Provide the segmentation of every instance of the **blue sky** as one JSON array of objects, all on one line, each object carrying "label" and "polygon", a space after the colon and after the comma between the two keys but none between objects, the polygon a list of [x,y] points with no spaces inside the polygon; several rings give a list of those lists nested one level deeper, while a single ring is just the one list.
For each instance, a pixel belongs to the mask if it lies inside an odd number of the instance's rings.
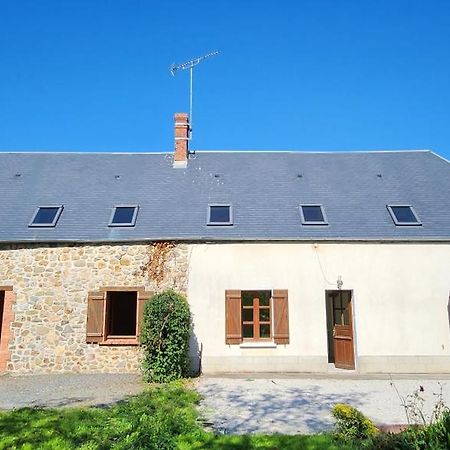
[{"label": "blue sky", "polygon": [[188,72],[183,72],[171,78],[169,66],[218,49],[221,55],[204,62],[195,69],[194,92],[194,137],[191,148],[201,150],[324,150],[430,149],[450,159],[450,2],[443,0],[370,0],[212,1],[62,0],[0,0],[0,151],[171,151],[173,147],[173,112],[188,110]]}]

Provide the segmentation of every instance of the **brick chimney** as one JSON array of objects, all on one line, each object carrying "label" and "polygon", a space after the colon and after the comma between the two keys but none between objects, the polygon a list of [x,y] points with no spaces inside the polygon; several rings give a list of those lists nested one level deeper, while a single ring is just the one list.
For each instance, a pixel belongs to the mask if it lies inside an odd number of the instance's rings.
[{"label": "brick chimney", "polygon": [[190,132],[189,117],[187,113],[176,113],[174,117],[175,121],[175,146],[173,167],[178,168],[183,168],[187,167],[187,164],[189,152],[188,147]]}]

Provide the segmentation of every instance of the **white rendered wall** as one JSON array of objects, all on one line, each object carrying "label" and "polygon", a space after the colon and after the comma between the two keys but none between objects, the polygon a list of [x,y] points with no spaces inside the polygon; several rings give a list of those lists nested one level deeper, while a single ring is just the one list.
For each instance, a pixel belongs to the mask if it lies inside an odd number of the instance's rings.
[{"label": "white rendered wall", "polygon": [[[325,294],[326,289],[335,289],[338,276],[342,277],[344,289],[353,290],[354,339],[357,370],[364,372],[450,372],[450,337],[448,307],[450,284],[450,244],[318,243],[284,243],[242,244],[200,244],[191,246],[188,295],[194,317],[195,333],[198,343],[202,348],[203,372],[228,371],[327,371],[327,344]],[[227,289],[253,290],[258,289],[289,289],[289,312],[290,344],[267,348],[244,348],[238,345],[225,345],[225,293]]]}]

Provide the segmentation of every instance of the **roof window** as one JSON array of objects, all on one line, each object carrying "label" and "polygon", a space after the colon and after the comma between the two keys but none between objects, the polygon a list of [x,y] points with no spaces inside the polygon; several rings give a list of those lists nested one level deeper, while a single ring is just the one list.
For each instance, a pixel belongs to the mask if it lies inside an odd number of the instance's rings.
[{"label": "roof window", "polygon": [[207,223],[209,225],[233,225],[232,209],[231,205],[227,204],[208,204]]},{"label": "roof window", "polygon": [[119,205],[114,207],[108,226],[113,227],[130,227],[135,226],[138,211],[139,207],[136,205]]},{"label": "roof window", "polygon": [[387,205],[387,208],[395,224],[399,226],[410,225],[421,225],[420,221],[412,206],[408,205]]},{"label": "roof window", "polygon": [[63,209],[63,205],[52,205],[50,206],[41,206],[37,208],[29,224],[29,227],[55,227],[57,223]]},{"label": "roof window", "polygon": [[301,219],[303,225],[326,225],[328,224],[322,205],[314,204],[304,204],[300,205],[300,209]]}]

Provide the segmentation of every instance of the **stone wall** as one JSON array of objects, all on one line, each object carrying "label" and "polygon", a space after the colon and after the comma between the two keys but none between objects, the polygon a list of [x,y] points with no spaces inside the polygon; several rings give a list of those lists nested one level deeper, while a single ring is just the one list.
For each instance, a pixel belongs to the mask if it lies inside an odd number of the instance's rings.
[{"label": "stone wall", "polygon": [[138,371],[140,352],[138,346],[104,346],[86,343],[86,321],[88,292],[97,291],[104,287],[141,286],[150,291],[160,291],[169,287],[186,294],[189,246],[185,244],[175,245],[161,258],[157,278],[149,267],[150,258],[157,258],[154,245],[146,243],[134,244],[91,245],[59,245],[55,244],[41,245],[0,245],[0,285],[11,285],[16,296],[13,306],[14,319],[11,325],[11,336],[9,344],[10,360],[7,364],[7,370],[17,373],[38,372],[129,372]]}]

